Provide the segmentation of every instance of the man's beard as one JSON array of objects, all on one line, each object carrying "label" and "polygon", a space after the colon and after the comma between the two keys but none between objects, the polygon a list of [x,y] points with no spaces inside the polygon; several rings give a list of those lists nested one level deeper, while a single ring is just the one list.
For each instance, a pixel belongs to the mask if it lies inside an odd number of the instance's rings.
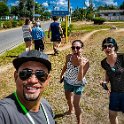
[{"label": "man's beard", "polygon": [[25,100],[30,101],[35,101],[39,98],[40,94],[40,92],[38,96],[34,95],[36,94],[28,94],[24,92],[24,89],[25,85],[23,85],[23,95],[25,99]]},{"label": "man's beard", "polygon": [[36,96],[33,94],[28,94],[24,93],[24,92],[23,90],[23,95],[25,99],[25,100],[30,101],[35,101],[39,98],[40,94],[37,96]]}]

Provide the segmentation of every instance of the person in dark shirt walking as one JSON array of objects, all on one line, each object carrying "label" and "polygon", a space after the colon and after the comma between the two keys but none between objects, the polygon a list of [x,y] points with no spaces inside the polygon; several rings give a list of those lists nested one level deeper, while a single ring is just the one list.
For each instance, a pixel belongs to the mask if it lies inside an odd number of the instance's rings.
[{"label": "person in dark shirt walking", "polygon": [[[109,37],[107,38],[105,38],[102,43],[102,49],[105,53],[106,54],[106,58],[105,58],[101,61],[101,65],[102,67],[105,71],[105,78],[103,82],[101,84],[106,91],[107,89],[107,93],[108,91],[110,95],[109,108],[109,115],[110,123],[113,124],[118,124],[117,113],[120,111],[124,113],[124,54],[121,54],[117,53],[118,49],[118,47],[117,43],[114,38]],[[107,86],[107,83],[110,83],[111,87],[110,90]]]},{"label": "person in dark shirt walking", "polygon": [[53,21],[55,21],[51,23],[48,31],[48,38],[50,38],[50,31],[51,33],[51,42],[53,42],[53,45],[54,55],[58,54],[58,49],[56,49],[60,46],[61,40],[61,36],[63,35],[63,31],[59,22],[57,22],[58,18],[55,16],[53,16]]}]

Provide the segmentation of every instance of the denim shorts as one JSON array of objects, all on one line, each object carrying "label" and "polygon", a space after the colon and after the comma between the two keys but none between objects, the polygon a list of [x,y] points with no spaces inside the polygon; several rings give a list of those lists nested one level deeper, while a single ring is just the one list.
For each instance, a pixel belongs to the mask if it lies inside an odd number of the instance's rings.
[{"label": "denim shorts", "polygon": [[122,93],[113,92],[110,94],[110,98],[109,109],[113,111],[122,111],[124,114],[124,92]]},{"label": "denim shorts", "polygon": [[64,87],[65,91],[74,92],[74,94],[79,95],[81,95],[84,90],[84,86],[83,85],[77,86],[72,85],[68,84],[64,79]]}]

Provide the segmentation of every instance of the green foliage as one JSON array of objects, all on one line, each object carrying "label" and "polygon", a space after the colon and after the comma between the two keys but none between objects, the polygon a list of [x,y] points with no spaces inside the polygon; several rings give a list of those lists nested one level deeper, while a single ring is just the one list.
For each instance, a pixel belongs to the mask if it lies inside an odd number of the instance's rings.
[{"label": "green foliage", "polygon": [[72,20],[76,21],[84,19],[83,18],[84,14],[85,14],[83,9],[79,8],[77,8],[73,11],[72,16]]},{"label": "green foliage", "polygon": [[1,20],[0,23],[0,29],[3,28],[3,24]]},{"label": "green foliage", "polygon": [[4,21],[3,26],[3,28],[12,28],[12,24],[11,21]]},{"label": "green foliage", "polygon": [[22,26],[24,24],[24,20],[19,20],[18,22],[18,26]]},{"label": "green foliage", "polygon": [[0,2],[0,18],[1,16],[5,16],[9,15],[9,9],[7,5],[3,2]]},{"label": "green foliage", "polygon": [[95,13],[88,13],[86,16],[87,20],[93,20],[94,14]]},{"label": "green foliage", "polygon": [[12,27],[17,27],[18,23],[17,21],[12,20],[11,23],[12,23]]},{"label": "green foliage", "polygon": [[11,12],[9,12],[13,15],[18,16],[19,12],[19,10],[18,6],[12,6],[11,8]]},{"label": "green foliage", "polygon": [[104,23],[106,20],[106,19],[98,17],[97,17],[93,19],[94,23],[95,24],[99,24],[99,25]]},{"label": "green foliage", "polygon": [[[66,34],[66,24],[67,23],[63,22],[61,24],[63,31],[64,37]],[[72,30],[72,25],[70,24],[68,28],[68,32],[67,35],[69,36]]]},{"label": "green foliage", "polygon": [[99,10],[117,10],[119,8],[117,6],[111,5],[102,5],[104,6],[100,6],[96,9]]},{"label": "green foliage", "polygon": [[124,1],[120,6],[119,8],[122,9],[124,9]]},{"label": "green foliage", "polygon": [[[25,50],[25,45],[23,44],[11,50],[7,51],[3,54],[0,56],[0,64],[2,65],[10,63],[13,59]],[[3,62],[3,60],[4,60],[4,61]]]}]

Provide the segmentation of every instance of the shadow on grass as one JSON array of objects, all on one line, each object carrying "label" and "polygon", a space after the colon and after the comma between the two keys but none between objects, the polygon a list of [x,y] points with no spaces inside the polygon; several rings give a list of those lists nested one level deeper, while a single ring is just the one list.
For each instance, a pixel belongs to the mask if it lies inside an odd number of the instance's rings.
[{"label": "shadow on grass", "polygon": [[65,113],[59,113],[61,114],[56,114],[54,118],[54,119],[59,118],[65,116]]},{"label": "shadow on grass", "polygon": [[7,55],[6,57],[15,58],[19,56],[9,55],[10,56]]},{"label": "shadow on grass", "polygon": [[52,54],[48,54],[46,55],[50,55],[54,56],[54,53],[50,53]]},{"label": "shadow on grass", "polygon": [[58,118],[66,116],[73,114],[74,113],[69,113],[68,111],[63,113],[57,114],[55,115],[55,119]]}]

